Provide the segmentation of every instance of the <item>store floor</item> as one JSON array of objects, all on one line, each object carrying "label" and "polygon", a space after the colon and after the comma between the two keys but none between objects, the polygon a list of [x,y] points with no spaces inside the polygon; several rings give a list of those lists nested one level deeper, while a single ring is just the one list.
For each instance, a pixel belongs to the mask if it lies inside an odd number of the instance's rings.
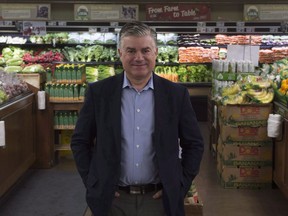
[{"label": "store floor", "polygon": [[[80,178],[76,171],[73,160],[68,157],[60,159],[60,164],[50,169],[38,170],[30,170],[14,188],[9,195],[1,199],[0,206],[0,216],[82,216],[86,207],[84,196],[84,188]],[[209,150],[209,134],[206,123],[200,122],[203,135],[205,139],[206,149],[202,163],[200,173],[196,180],[196,184],[198,192],[204,204],[203,210],[205,216],[287,216],[288,208],[288,201],[278,189],[249,190],[237,189],[224,189],[219,184],[216,172],[216,163],[215,159]]]}]

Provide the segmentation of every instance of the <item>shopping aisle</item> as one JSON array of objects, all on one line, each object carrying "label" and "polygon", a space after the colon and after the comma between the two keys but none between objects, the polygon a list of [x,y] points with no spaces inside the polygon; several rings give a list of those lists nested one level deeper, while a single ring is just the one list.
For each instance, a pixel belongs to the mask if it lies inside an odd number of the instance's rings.
[{"label": "shopping aisle", "polygon": [[5,200],[2,199],[0,203],[0,216],[82,216],[86,207],[84,193],[84,188],[81,182],[80,176],[77,173],[74,165],[74,161],[68,158],[69,159],[61,159],[60,164],[50,169],[30,170],[22,179],[20,183],[16,185],[9,196],[5,197]]},{"label": "shopping aisle", "polygon": [[[73,160],[68,159],[61,159],[60,164],[51,169],[43,170],[31,170],[15,188],[12,193],[0,202],[0,216],[82,216],[85,210],[84,189],[81,180],[76,171]],[[278,189],[251,190],[235,189],[224,189],[219,185],[216,172],[216,161],[209,151],[209,131],[206,123],[199,122],[200,124],[205,142],[205,152],[201,167],[200,173],[196,180],[196,184],[199,195],[204,204],[204,216],[286,216],[288,211],[288,201]]]}]

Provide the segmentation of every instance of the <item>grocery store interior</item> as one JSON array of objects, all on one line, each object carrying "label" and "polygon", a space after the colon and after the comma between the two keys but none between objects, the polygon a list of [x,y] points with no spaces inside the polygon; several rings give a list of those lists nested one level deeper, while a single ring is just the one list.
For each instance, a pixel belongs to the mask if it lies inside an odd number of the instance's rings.
[{"label": "grocery store interior", "polygon": [[204,140],[205,149],[199,174],[193,182],[185,200],[185,211],[187,216],[286,216],[288,211],[288,63],[288,51],[288,5],[286,1],[239,0],[193,1],[137,1],[72,1],[68,0],[52,1],[28,0],[0,1],[0,185],[0,216],[92,216],[85,201],[85,188],[77,171],[70,147],[71,136],[80,110],[83,104],[87,83],[98,81],[122,72],[123,69],[117,55],[117,35],[122,26],[128,21],[141,20],[156,29],[159,53],[154,73],[188,88],[190,97]]}]

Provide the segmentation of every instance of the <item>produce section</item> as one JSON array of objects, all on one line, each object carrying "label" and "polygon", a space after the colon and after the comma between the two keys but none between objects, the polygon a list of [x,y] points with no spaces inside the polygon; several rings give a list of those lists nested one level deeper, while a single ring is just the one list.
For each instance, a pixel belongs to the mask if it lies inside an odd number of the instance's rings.
[{"label": "produce section", "polygon": [[[46,76],[46,83],[41,90],[45,90],[49,101],[48,109],[68,107],[75,103],[78,109],[83,101],[83,95],[86,83],[97,81],[116,74],[122,70],[117,53],[117,30],[124,23],[118,23],[118,26],[110,26],[110,23],[104,24],[109,27],[107,32],[90,32],[84,29],[80,32],[76,32],[73,28],[83,28],[78,26],[76,22],[67,22],[67,26],[63,28],[63,32],[59,32],[48,26],[46,35],[33,35],[24,37],[19,35],[10,36],[6,35],[1,36],[2,55],[0,59],[1,65],[5,70],[21,73],[33,73],[44,72]],[[158,33],[157,37],[159,49],[159,53],[156,64],[155,73],[172,81],[178,82],[187,87],[191,96],[191,100],[199,120],[207,121],[208,103],[208,97],[210,97],[210,89],[215,87],[215,75],[212,68],[214,60],[225,61],[227,54],[227,45],[255,45],[260,46],[259,60],[268,65],[269,61],[263,56],[269,52],[274,54],[273,61],[281,56],[279,53],[284,50],[288,38],[284,35],[273,35],[266,33],[245,34],[237,32],[237,29],[225,32],[201,33],[197,32],[197,26],[192,22],[181,24],[177,23],[161,24],[156,22],[152,24]],[[277,92],[274,96],[275,85],[270,80],[269,87],[251,84],[247,86],[234,75],[232,80],[234,85],[221,86],[223,95],[218,94],[219,102],[223,104],[242,103],[269,103],[273,98],[277,98]],[[224,82],[229,73],[224,72],[218,75],[216,80]],[[86,70],[80,73],[76,72],[80,65]],[[243,70],[248,66],[250,73],[254,73],[249,65],[243,65]],[[259,83],[260,77],[255,76],[253,79]],[[246,78],[252,79],[252,74]],[[278,23],[270,23],[274,26]],[[284,83],[280,93],[284,89]],[[211,99],[215,100],[215,94]],[[264,85],[267,80],[263,80]]]}]

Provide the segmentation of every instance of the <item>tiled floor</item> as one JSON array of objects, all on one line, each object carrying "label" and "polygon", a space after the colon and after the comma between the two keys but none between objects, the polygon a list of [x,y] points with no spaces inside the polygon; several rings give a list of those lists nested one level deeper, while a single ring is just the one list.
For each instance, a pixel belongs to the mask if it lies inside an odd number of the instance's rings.
[{"label": "tiled floor", "polygon": [[[80,178],[75,168],[73,160],[66,160],[62,159],[59,165],[51,169],[39,170],[31,170],[6,198],[0,201],[0,216],[82,216],[86,208],[84,196],[84,188]],[[200,123],[205,141],[206,149],[202,163],[200,173],[197,177],[196,184],[199,195],[203,203],[204,216],[288,216],[288,201],[278,189],[249,190],[237,189],[225,189],[221,187],[218,181],[216,170],[216,161],[209,149],[209,131],[206,123]]]}]

